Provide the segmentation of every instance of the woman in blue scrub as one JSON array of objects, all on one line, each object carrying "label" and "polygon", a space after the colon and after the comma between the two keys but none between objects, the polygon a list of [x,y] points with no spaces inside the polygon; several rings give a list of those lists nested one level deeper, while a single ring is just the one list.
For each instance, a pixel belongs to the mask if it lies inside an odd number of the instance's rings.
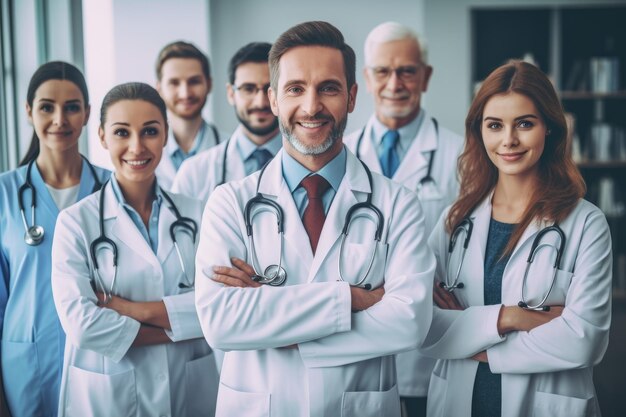
[{"label": "woman in blue scrub", "polygon": [[2,331],[0,357],[5,396],[12,416],[55,416],[57,412],[65,339],[54,305],[51,288],[51,248],[57,216],[61,210],[95,191],[109,174],[106,170],[94,167],[79,154],[78,143],[79,137],[88,120],[90,111],[88,92],[84,76],[75,66],[57,61],[44,64],[33,75],[28,86],[26,107],[28,118],[34,129],[32,140],[26,155],[17,169],[0,175],[0,324]]}]

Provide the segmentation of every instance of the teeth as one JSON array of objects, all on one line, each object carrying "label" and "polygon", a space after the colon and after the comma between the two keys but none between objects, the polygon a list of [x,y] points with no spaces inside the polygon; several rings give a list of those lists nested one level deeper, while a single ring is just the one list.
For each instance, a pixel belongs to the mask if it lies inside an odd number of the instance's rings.
[{"label": "teeth", "polygon": [[308,122],[302,122],[300,123],[303,127],[308,128],[316,128],[321,126],[324,124],[321,122],[314,123]]},{"label": "teeth", "polygon": [[150,161],[148,160],[128,160],[125,162],[132,166],[139,166],[147,164]]}]

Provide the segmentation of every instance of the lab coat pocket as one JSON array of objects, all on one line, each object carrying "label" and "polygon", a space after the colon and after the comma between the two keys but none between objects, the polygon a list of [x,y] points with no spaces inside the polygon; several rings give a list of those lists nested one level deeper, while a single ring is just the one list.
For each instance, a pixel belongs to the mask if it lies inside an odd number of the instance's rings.
[{"label": "lab coat pocket", "polygon": [[215,417],[229,417],[233,416],[242,417],[270,417],[270,401],[271,395],[266,393],[246,392],[235,390],[220,382],[217,405]]},{"label": "lab coat pocket", "polygon": [[26,401],[36,398],[38,402],[42,397],[41,386],[41,379],[36,344],[31,342],[12,342],[2,340],[2,366],[4,378],[4,388],[6,393],[6,397],[10,399],[20,399],[20,401]]},{"label": "lab coat pocket", "polygon": [[215,411],[217,394],[219,382],[216,364],[213,353],[186,363],[185,376],[186,391],[185,389],[187,413],[188,416],[214,415]]},{"label": "lab coat pocket", "polygon": [[[343,257],[340,261],[340,270],[342,278],[353,286],[363,279],[367,277],[361,285],[370,284],[372,289],[378,288],[384,284],[387,251],[388,245],[372,240],[371,242],[359,244],[346,242],[343,253]],[[372,263],[371,268],[368,273],[370,262]]]},{"label": "lab coat pocket", "polygon": [[533,407],[532,417],[552,417],[556,416],[579,417],[584,417],[588,415],[591,408],[593,398],[585,399],[543,392],[536,392]]},{"label": "lab coat pocket", "polygon": [[341,417],[357,417],[400,416],[400,403],[397,385],[394,385],[391,389],[384,391],[343,392]]},{"label": "lab coat pocket", "polygon": [[128,417],[135,416],[137,412],[137,399],[135,375],[133,369],[116,374],[110,375],[87,371],[70,365],[68,370],[66,390],[65,416],[70,417],[98,416],[103,417]]},{"label": "lab coat pocket", "polygon": [[[446,404],[447,388],[447,380],[433,372],[431,375],[428,392],[427,411],[427,415],[430,417],[440,417],[444,415],[444,409]],[[437,369],[436,365],[435,369]]]}]

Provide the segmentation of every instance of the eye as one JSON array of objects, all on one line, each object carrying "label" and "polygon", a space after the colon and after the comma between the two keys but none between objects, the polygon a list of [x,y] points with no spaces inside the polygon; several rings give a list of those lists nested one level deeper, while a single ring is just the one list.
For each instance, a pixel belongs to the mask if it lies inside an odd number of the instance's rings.
[{"label": "eye", "polygon": [[115,129],[113,133],[115,136],[122,137],[128,137],[129,135],[129,133],[127,129],[121,128],[117,128],[119,129]]},{"label": "eye", "polygon": [[418,69],[417,67],[409,66],[405,67],[400,67],[397,69],[397,73],[399,77],[410,78],[414,77],[417,73]]},{"label": "eye", "polygon": [[188,81],[188,85],[193,86],[201,84],[202,81],[200,79],[196,78],[193,78]]},{"label": "eye", "polygon": [[502,126],[500,122],[493,122],[493,121],[487,123],[487,128],[491,130],[496,130],[501,128]]},{"label": "eye", "polygon": [[80,112],[81,110],[81,106],[78,104],[70,104],[65,107],[65,111],[73,113]]},{"label": "eye", "polygon": [[291,95],[297,95],[303,93],[304,89],[302,87],[296,86],[292,86],[288,88],[287,88],[286,92]]},{"label": "eye", "polygon": [[45,104],[41,104],[39,108],[41,112],[47,112],[45,113],[53,112],[54,108],[51,104],[43,103]]},{"label": "eye", "polygon": [[168,80],[168,85],[173,86],[175,87],[179,85],[179,80],[175,79],[172,79]]},{"label": "eye", "polygon": [[159,134],[159,129],[155,127],[146,127],[143,131],[142,133],[145,135],[150,136],[155,136]]},{"label": "eye", "polygon": [[532,128],[534,125],[534,123],[528,120],[520,120],[518,123],[518,127],[521,128]]},{"label": "eye", "polygon": [[391,69],[387,67],[374,67],[372,71],[373,71],[374,76],[381,79],[386,78],[390,75]]},{"label": "eye", "polygon": [[334,95],[339,93],[340,91],[339,87],[338,87],[335,85],[327,85],[320,88],[320,92],[324,93],[325,94]]},{"label": "eye", "polygon": [[257,89],[257,88],[255,85],[251,84],[244,84],[240,86],[239,89],[242,93],[251,95],[256,93]]}]

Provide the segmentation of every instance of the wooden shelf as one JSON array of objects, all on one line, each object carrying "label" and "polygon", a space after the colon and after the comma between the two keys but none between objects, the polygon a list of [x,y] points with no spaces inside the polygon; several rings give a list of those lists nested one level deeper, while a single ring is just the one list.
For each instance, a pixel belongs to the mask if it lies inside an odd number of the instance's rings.
[{"label": "wooden shelf", "polygon": [[577,166],[581,169],[626,169],[626,161],[622,160],[616,160],[612,161],[582,161],[576,162]]},{"label": "wooden shelf", "polygon": [[599,99],[626,99],[626,91],[621,91],[606,93],[601,93],[582,91],[561,91],[560,94],[561,99],[574,100]]}]

